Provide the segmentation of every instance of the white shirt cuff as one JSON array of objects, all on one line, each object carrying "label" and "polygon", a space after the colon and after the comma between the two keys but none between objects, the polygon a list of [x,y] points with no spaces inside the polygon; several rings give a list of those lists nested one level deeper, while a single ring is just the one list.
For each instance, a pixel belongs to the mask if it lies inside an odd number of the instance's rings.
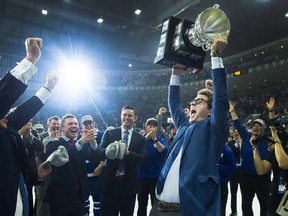
[{"label": "white shirt cuff", "polygon": [[175,86],[180,86],[180,77],[182,76],[178,75],[172,74],[170,80],[170,85],[175,85],[173,86],[177,85]]},{"label": "white shirt cuff", "polygon": [[82,145],[77,142],[76,142],[75,146],[76,146],[77,151],[80,151],[82,149]]},{"label": "white shirt cuff", "polygon": [[50,91],[43,87],[41,87],[37,92],[35,95],[36,96],[41,100],[43,104],[44,104],[47,99],[50,95],[51,94]]},{"label": "white shirt cuff", "polygon": [[38,70],[35,65],[30,62],[30,61],[25,58],[16,66],[16,67],[12,69],[10,73],[16,78],[25,84],[27,84],[28,81],[36,72]]},{"label": "white shirt cuff", "polygon": [[218,57],[211,57],[211,59],[212,69],[223,68],[224,68],[224,67],[223,63],[222,58]]}]

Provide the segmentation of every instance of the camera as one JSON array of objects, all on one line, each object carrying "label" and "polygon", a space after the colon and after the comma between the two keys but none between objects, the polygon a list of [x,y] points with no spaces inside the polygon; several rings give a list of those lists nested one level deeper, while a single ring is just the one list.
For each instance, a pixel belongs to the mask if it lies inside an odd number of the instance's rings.
[{"label": "camera", "polygon": [[[277,131],[277,134],[283,145],[286,145],[288,139],[287,134],[285,130],[285,124],[283,122],[283,118],[279,117],[280,118],[277,118],[271,121],[270,122],[269,126],[273,126]],[[270,128],[269,129],[268,127],[266,132],[268,141],[272,139],[273,141],[272,134]],[[274,141],[273,142],[274,144]]]},{"label": "camera", "polygon": [[252,137],[251,141],[253,145],[259,145],[260,140],[258,135],[256,134],[252,134],[252,135],[251,139]]}]

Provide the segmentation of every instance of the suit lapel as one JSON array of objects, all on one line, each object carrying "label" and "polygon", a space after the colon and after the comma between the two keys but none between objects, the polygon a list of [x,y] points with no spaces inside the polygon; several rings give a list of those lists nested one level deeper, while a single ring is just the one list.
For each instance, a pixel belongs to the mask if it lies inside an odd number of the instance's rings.
[{"label": "suit lapel", "polygon": [[13,143],[14,146],[17,150],[18,158],[21,162],[22,169],[28,169],[28,155],[26,149],[26,148],[23,141],[17,131],[8,127],[7,129],[7,133],[9,138]]},{"label": "suit lapel", "polygon": [[134,133],[137,133],[133,130],[131,135],[131,139],[130,144],[128,149],[131,150],[133,149],[134,145],[132,144],[136,143],[134,141],[136,138]]},{"label": "suit lapel", "polygon": [[188,143],[190,139],[196,124],[198,123],[193,123],[195,124],[191,124],[186,127],[181,129],[178,134],[173,141],[172,145],[170,147],[165,159],[165,161],[176,144],[182,137],[182,136],[186,136],[185,137],[183,141],[184,142],[182,148],[183,148],[182,153],[183,153],[186,148]]},{"label": "suit lapel", "polygon": [[196,125],[197,125],[197,121],[196,123],[190,125],[188,129],[186,130],[184,142],[183,146],[182,155],[183,153],[187,147],[188,144],[190,140]]},{"label": "suit lapel", "polygon": [[174,147],[175,145],[180,139],[184,134],[189,127],[188,125],[187,127],[185,127],[181,128],[177,134],[176,135],[170,147],[166,157],[168,156]]}]

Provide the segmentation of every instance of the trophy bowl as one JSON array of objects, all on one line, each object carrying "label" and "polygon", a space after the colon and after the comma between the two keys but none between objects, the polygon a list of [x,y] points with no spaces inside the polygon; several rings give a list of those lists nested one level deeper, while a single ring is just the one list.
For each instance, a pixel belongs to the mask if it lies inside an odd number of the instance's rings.
[{"label": "trophy bowl", "polygon": [[209,50],[214,39],[222,36],[226,36],[228,38],[230,31],[230,22],[226,15],[223,11],[219,9],[219,5],[215,4],[214,6],[206,9],[200,14],[198,16],[193,27],[189,29],[188,30],[188,37],[190,42],[194,45],[198,47],[203,47],[201,48],[205,51]]}]

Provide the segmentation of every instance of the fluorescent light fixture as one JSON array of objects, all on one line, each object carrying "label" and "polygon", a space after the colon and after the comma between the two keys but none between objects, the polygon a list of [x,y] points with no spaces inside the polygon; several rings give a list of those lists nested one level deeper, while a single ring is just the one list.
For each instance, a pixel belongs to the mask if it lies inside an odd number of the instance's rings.
[{"label": "fluorescent light fixture", "polygon": [[142,12],[141,11],[140,9],[136,9],[134,13],[137,15],[138,15]]},{"label": "fluorescent light fixture", "polygon": [[48,13],[48,11],[44,9],[42,9],[42,13],[43,15],[47,15]]},{"label": "fluorescent light fixture", "polygon": [[102,23],[104,21],[103,18],[98,18],[97,21],[98,23]]}]

